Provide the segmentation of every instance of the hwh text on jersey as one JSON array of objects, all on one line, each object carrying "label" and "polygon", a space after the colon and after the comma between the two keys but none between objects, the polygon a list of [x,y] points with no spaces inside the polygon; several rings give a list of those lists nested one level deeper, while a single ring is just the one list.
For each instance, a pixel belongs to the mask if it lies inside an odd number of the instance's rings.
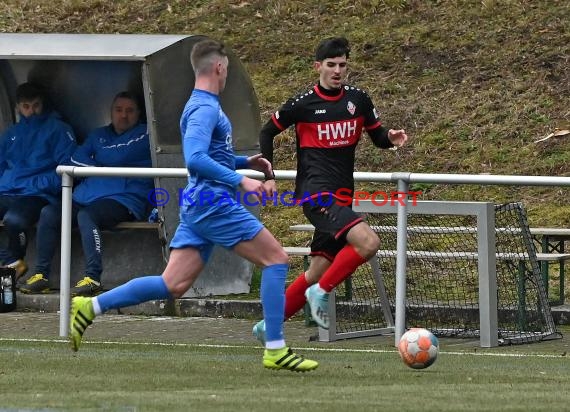
[{"label": "hwh text on jersey", "polygon": [[[355,136],[358,132],[357,122],[355,118],[355,120],[343,121],[331,123],[318,123],[317,128],[318,140],[331,140],[344,139],[351,140],[350,138]],[[347,144],[349,143],[347,140]]]}]

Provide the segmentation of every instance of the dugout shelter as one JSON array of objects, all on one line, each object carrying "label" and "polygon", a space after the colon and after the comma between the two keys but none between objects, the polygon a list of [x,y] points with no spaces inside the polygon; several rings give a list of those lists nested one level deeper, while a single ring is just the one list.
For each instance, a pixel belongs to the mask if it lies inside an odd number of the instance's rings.
[{"label": "dugout shelter", "polygon": [[[144,111],[149,129],[153,167],[184,168],[179,127],[180,116],[193,87],[194,77],[189,55],[194,44],[206,37],[198,35],[96,34],[53,34],[9,33],[0,35],[0,133],[16,121],[15,104],[15,90],[18,85],[27,81],[37,82],[46,88],[53,106],[74,129],[80,144],[91,130],[110,123],[110,103],[118,91],[129,90],[138,93],[144,100]],[[157,207],[162,224],[129,228],[103,234],[103,257],[104,269],[102,281],[106,289],[123,283],[134,275],[162,273],[168,253],[168,245],[178,223],[178,193],[187,184],[186,179],[156,177],[154,187],[165,189],[170,197],[166,204]],[[232,122],[235,154],[248,155],[258,152],[257,140],[260,127],[260,116],[257,98],[248,74],[237,56],[228,49],[230,63],[226,88],[221,97],[222,106]],[[211,260],[198,280],[186,296],[204,296],[248,292],[251,280],[252,264],[221,248],[216,248]],[[71,283],[80,276],[84,267],[79,233],[72,233]],[[55,289],[59,287],[59,256],[55,256],[53,262],[53,274],[50,278],[50,286]],[[33,265],[35,254],[35,237],[31,237],[26,260]]]}]

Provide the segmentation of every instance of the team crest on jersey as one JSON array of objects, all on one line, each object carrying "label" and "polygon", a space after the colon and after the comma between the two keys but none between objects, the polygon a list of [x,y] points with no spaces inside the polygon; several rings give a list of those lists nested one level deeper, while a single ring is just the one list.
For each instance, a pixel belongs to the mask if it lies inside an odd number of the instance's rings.
[{"label": "team crest on jersey", "polygon": [[354,115],[356,108],[356,106],[350,101],[349,100],[347,107],[348,112],[352,115]]}]

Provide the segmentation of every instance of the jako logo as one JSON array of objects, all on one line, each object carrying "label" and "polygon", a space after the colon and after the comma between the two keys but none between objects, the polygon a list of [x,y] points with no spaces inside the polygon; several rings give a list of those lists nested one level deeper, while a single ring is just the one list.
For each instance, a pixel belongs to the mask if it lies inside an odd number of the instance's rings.
[{"label": "jako logo", "polygon": [[316,110],[315,110],[314,114],[326,114],[326,109],[318,109]]}]

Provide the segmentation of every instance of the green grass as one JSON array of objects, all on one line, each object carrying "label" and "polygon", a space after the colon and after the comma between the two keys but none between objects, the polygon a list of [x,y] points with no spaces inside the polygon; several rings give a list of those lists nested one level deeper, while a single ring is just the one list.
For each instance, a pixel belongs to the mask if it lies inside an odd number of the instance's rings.
[{"label": "green grass", "polygon": [[[348,344],[317,346],[315,351],[298,350],[322,363],[318,370],[305,374],[264,370],[260,364],[260,348],[236,345],[225,347],[203,346],[192,344],[181,346],[90,343],[84,345],[79,353],[73,354],[64,342],[0,341],[0,387],[4,388],[1,402],[2,408],[13,409],[146,411],[164,410],[173,411],[280,411],[284,410],[363,411],[391,410],[412,411],[491,411],[568,410],[570,382],[568,358],[560,355],[560,348],[541,351],[540,344],[516,347],[517,357],[505,356],[514,353],[508,347],[484,351],[446,342],[450,347],[444,347],[436,363],[426,370],[416,371],[405,367],[392,347],[384,339],[385,344],[359,345],[350,349]],[[490,356],[476,356],[479,352]]]},{"label": "green grass", "polygon": [[[0,5],[0,32],[202,34],[223,40],[240,57],[251,77],[258,96],[263,120],[288,97],[316,80],[311,65],[313,48],[321,37],[344,34],[353,42],[349,82],[369,90],[386,126],[405,127],[411,138],[409,147],[396,151],[378,151],[365,139],[358,149],[358,171],[567,175],[570,171],[570,141],[567,136],[534,143],[555,129],[570,128],[570,88],[568,1],[559,0],[459,0],[441,1],[400,0],[252,1],[200,0],[194,1],[60,0],[41,2],[26,0],[4,0]],[[63,343],[0,342],[0,408],[131,411],[136,410],[245,410],[402,411],[568,410],[570,404],[567,345],[563,342],[494,349],[492,353],[542,353],[555,358],[442,355],[432,368],[419,372],[404,368],[388,343],[334,344],[333,348],[387,349],[391,353],[341,352],[306,352],[323,363],[315,373],[303,375],[265,371],[259,365],[259,349],[251,347],[223,348],[89,344],[76,356]],[[564,226],[570,223],[567,189],[425,185],[422,200],[485,200],[499,202],[519,200],[526,205],[531,226]],[[310,235],[288,231],[289,225],[306,221],[298,208],[264,207],[261,218],[285,245],[306,246]],[[289,131],[277,139],[275,156],[277,169],[293,169],[295,164],[293,135]],[[443,349],[473,353],[473,349],[450,340]],[[302,270],[301,261],[294,263],[293,278]],[[291,189],[291,182],[282,182],[279,190]],[[253,290],[257,290],[260,279],[256,274]]]}]

